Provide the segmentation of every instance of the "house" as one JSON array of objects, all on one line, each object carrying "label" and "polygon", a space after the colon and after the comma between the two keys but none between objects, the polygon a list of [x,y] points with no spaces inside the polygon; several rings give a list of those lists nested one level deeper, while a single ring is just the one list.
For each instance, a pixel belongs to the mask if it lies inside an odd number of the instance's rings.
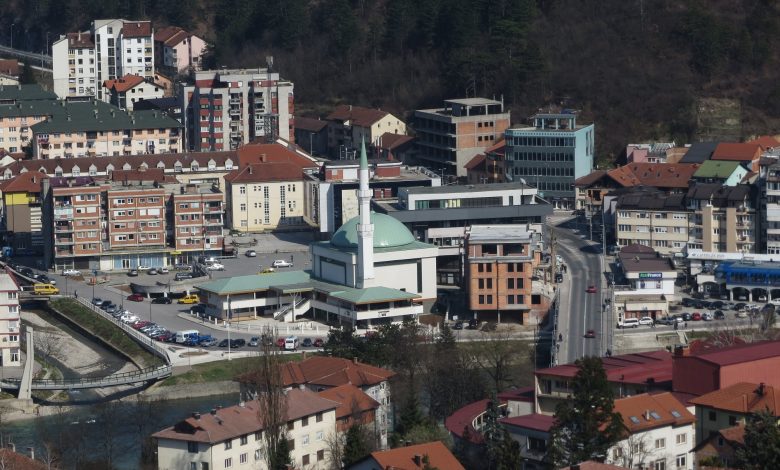
[{"label": "house", "polygon": [[177,26],[169,26],[158,29],[154,34],[155,52],[155,62],[159,68],[174,76],[200,70],[202,57],[207,47],[206,42],[199,37]]},{"label": "house", "polygon": [[28,252],[33,253],[41,253],[44,245],[42,221],[42,182],[47,176],[37,171],[32,171],[17,176],[11,179],[0,181],[0,192],[2,192],[3,207],[2,212],[3,246],[10,246],[16,254]]},{"label": "house", "polygon": [[622,440],[607,451],[606,463],[622,465],[629,468],[671,468],[689,470],[694,469],[693,449],[695,416],[678,400],[669,392],[655,394],[643,394],[615,400],[613,409],[621,415],[626,433]]},{"label": "house", "polygon": [[354,425],[361,425],[369,429],[379,438],[381,434],[376,417],[376,412],[381,404],[375,400],[353,384],[348,383],[320,391],[319,395],[324,398],[334,401],[340,404],[336,411],[336,427],[338,432],[345,433]]},{"label": "house", "polygon": [[719,183],[725,186],[734,186],[740,183],[749,172],[747,168],[737,161],[708,160],[702,163],[701,165],[693,175],[693,179],[699,182],[706,183]]},{"label": "house", "polygon": [[642,245],[635,244],[624,247],[618,252],[619,266],[628,285],[614,289],[614,305],[617,324],[621,325],[624,319],[633,318],[650,317],[654,319],[659,319],[669,314],[669,301],[675,299],[675,282],[677,278],[677,271],[669,258],[663,257],[653,249]]},{"label": "house", "polygon": [[697,444],[700,444],[723,429],[739,425],[744,426],[750,415],[765,410],[780,418],[780,391],[772,386],[762,383],[739,382],[691,399],[690,403],[695,405],[696,415],[696,428]]},{"label": "house", "polygon": [[748,170],[756,172],[758,171],[759,160],[762,154],[762,147],[756,143],[719,143],[716,147],[712,155],[711,159],[715,161],[737,161],[744,165]]},{"label": "house", "polygon": [[413,161],[414,155],[414,137],[402,134],[398,134],[389,132],[384,132],[379,138],[376,148],[379,154],[380,160],[393,161],[397,161],[405,163],[409,163]]},{"label": "house", "polygon": [[[678,253],[682,254],[689,240],[689,221],[690,215],[683,194],[671,194],[654,188],[636,187],[614,192],[609,198],[614,206],[614,210],[609,211],[614,217],[614,223],[608,225],[614,228],[616,246],[624,248],[633,245],[641,245],[664,255],[673,256]],[[605,215],[605,223],[613,219]]]},{"label": "house", "polygon": [[312,155],[326,155],[328,152],[328,121],[310,117],[296,116],[294,126],[295,140]]},{"label": "house", "polygon": [[544,461],[547,453],[550,436],[550,432],[555,420],[554,416],[531,413],[526,415],[504,418],[499,420],[502,426],[506,429],[510,436],[520,444],[520,456],[526,464],[525,470],[540,470],[547,469],[548,465]]},{"label": "house", "polygon": [[685,199],[690,216],[688,249],[701,249],[706,252],[733,252],[756,253],[760,243],[758,200],[758,189],[755,185],[741,184],[734,186],[724,186],[719,183],[695,183],[690,186]]},{"label": "house", "polygon": [[505,161],[506,141],[502,140],[485,150],[485,152],[477,155],[465,165],[468,184],[502,183],[507,182]]},{"label": "house", "polygon": [[463,466],[440,440],[427,443],[401,447],[382,451],[376,451],[360,461],[346,468],[349,470],[422,470],[426,468],[434,468],[452,470],[466,470]]},{"label": "house", "polygon": [[745,427],[743,423],[738,425],[721,429],[713,433],[708,436],[694,448],[696,459],[700,466],[705,462],[711,464],[717,462],[721,468],[730,468],[730,465],[735,463],[737,451],[745,445],[744,437]]},{"label": "house", "polygon": [[133,111],[135,103],[142,100],[163,98],[163,91],[156,84],[148,82],[145,78],[137,75],[126,75],[119,78],[105,81],[103,85],[107,90],[109,97],[109,103],[123,110]]},{"label": "house", "polygon": [[[239,467],[248,463],[252,468],[265,469],[263,433],[266,429],[259,415],[259,402],[250,400],[234,406],[213,409],[205,413],[196,413],[172,426],[152,434],[157,442],[157,461],[159,470],[179,470],[183,468],[212,469]],[[324,468],[326,464],[327,441],[336,431],[335,411],[340,404],[321,397],[308,390],[291,389],[285,394],[287,421],[286,430],[290,455],[295,467],[303,470]]]},{"label": "house", "polygon": [[668,162],[667,153],[675,149],[675,142],[655,142],[657,143],[628,144],[626,148],[626,159],[628,163],[664,163]]},{"label": "house", "polygon": [[328,146],[331,157],[353,159],[357,152],[360,142],[365,142],[369,145],[378,146],[380,142],[380,137],[385,133],[406,135],[406,124],[398,118],[386,111],[358,106],[348,105],[338,105],[325,119],[328,123]]},{"label": "house", "polygon": [[680,163],[693,163],[700,164],[705,161],[710,160],[716,148],[720,144],[717,142],[713,142],[710,141],[706,142],[699,142],[691,144],[684,156],[681,158]]}]

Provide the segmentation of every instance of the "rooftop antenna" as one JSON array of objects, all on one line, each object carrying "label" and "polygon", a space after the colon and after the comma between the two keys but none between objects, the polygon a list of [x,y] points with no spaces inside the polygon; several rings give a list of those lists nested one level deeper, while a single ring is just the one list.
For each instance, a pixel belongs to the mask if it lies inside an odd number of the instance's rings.
[{"label": "rooftop antenna", "polygon": [[272,55],[268,55],[267,57],[266,55],[266,61],[269,73],[272,70],[273,66],[274,58]]}]

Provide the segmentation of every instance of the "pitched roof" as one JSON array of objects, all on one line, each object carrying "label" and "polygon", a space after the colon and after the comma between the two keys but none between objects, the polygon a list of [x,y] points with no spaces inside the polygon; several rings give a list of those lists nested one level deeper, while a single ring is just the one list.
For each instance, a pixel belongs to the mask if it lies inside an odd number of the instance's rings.
[{"label": "pitched roof", "polygon": [[632,186],[646,186],[664,188],[687,188],[690,179],[700,166],[696,164],[680,163],[631,163],[612,170],[608,170],[608,175],[614,180],[625,187]]},{"label": "pitched roof", "polygon": [[163,43],[166,46],[171,47],[175,46],[189,37],[191,35],[187,31],[180,27],[176,26],[167,26],[155,31],[154,36],[154,41]]},{"label": "pitched roof", "polygon": [[740,424],[735,426],[727,428],[721,429],[718,432],[726,441],[737,444],[744,445],[745,424]]},{"label": "pitched roof", "polygon": [[322,397],[340,404],[336,411],[336,419],[346,418],[354,415],[377,409],[381,404],[365,393],[359,388],[349,383],[324,390],[317,393]]},{"label": "pitched roof", "polygon": [[780,393],[771,386],[745,382],[741,382],[706,394],[690,400],[690,403],[726,411],[731,411],[744,414],[756,412],[768,409],[776,416],[780,416]]},{"label": "pitched roof", "polygon": [[[676,271],[669,258],[662,257],[651,248],[636,244],[636,246],[627,246],[620,250],[619,257],[621,268],[625,273],[634,272],[653,272]],[[651,251],[643,251],[648,248]]]},{"label": "pitched roof", "polygon": [[223,177],[229,183],[244,183],[267,182],[292,181],[303,180],[303,169],[292,163],[282,162],[278,163],[272,162],[249,164],[238,170],[234,170]]},{"label": "pitched roof", "polygon": [[294,164],[301,168],[309,168],[318,166],[317,161],[306,155],[305,152],[294,150],[298,147],[289,148],[291,147],[277,143],[252,143],[242,146],[237,150],[240,166],[256,163],[270,162],[279,163],[285,162]]},{"label": "pitched roof", "polygon": [[761,136],[757,138],[746,142],[752,144],[758,144],[764,152],[765,151],[773,148],[780,147],[780,141],[776,138],[772,136]]},{"label": "pitched roof", "polygon": [[323,130],[329,123],[325,120],[321,120],[317,118],[301,117],[295,117],[294,124],[294,128],[312,132],[319,132]]},{"label": "pitched roof", "polygon": [[143,37],[147,37],[152,35],[152,26],[150,21],[125,21],[122,28],[122,36],[128,38]]},{"label": "pitched roof", "polygon": [[[369,456],[362,460],[373,459],[382,469],[403,470],[420,470],[425,465],[416,463],[415,459],[427,456],[429,467],[434,468],[453,470],[466,470],[463,466],[440,440],[427,443],[402,447],[381,451],[372,452]],[[360,465],[360,461],[354,465],[356,466]]]},{"label": "pitched roof", "polygon": [[487,158],[485,154],[478,154],[465,164],[464,167],[467,170],[472,170],[478,167],[484,163],[486,159]]},{"label": "pitched roof", "polygon": [[[14,102],[23,101],[25,105],[30,104],[34,104],[41,105],[36,101],[41,100],[48,105],[59,105],[56,94],[45,90],[39,84],[21,84],[19,85],[0,85],[0,101],[5,102]],[[0,106],[0,109],[6,108],[6,106]]]},{"label": "pitched roof", "polygon": [[88,32],[75,32],[67,33],[67,37],[68,43],[69,48],[90,48],[94,47],[93,39],[91,33],[87,31]]},{"label": "pitched roof", "polygon": [[388,380],[396,375],[394,372],[357,361],[334,357],[314,356],[303,361],[297,362],[289,362],[283,365],[283,378],[285,386],[307,384],[335,387],[346,384],[351,384],[357,387],[372,386]]},{"label": "pitched roof", "polygon": [[711,204],[717,207],[726,206],[730,202],[738,202],[743,201],[747,198],[752,198],[752,194],[756,192],[757,188],[747,185],[724,186],[719,183],[698,183],[691,186],[686,194],[687,199],[709,200]]},{"label": "pitched roof", "polygon": [[122,77],[116,79],[110,80],[106,80],[103,85],[103,86],[109,90],[114,90],[119,93],[123,93],[144,82],[144,78],[137,75],[129,74]]},{"label": "pitched roof", "polygon": [[387,132],[380,136],[379,141],[379,148],[390,150],[393,150],[405,145],[410,142],[414,140],[414,137],[402,134],[398,134]]},{"label": "pitched roof", "polygon": [[617,206],[624,209],[664,210],[671,211],[686,210],[685,195],[681,194],[667,194],[655,188],[636,187],[627,192],[620,194],[617,198]]},{"label": "pitched roof", "polygon": [[696,142],[698,143],[693,143],[684,156],[680,159],[680,163],[701,163],[710,159],[714,151],[718,144],[718,142]]},{"label": "pitched roof", "polygon": [[502,134],[499,141],[495,142],[492,146],[488,147],[485,151],[486,154],[492,153],[496,153],[501,155],[505,154],[506,145],[506,141]]},{"label": "pitched roof", "polygon": [[88,131],[109,131],[131,129],[178,129],[182,127],[181,123],[159,111],[146,110],[129,113],[101,101],[95,99],[83,102],[60,102],[65,109],[65,113],[52,115],[49,119],[31,126],[34,134]]},{"label": "pitched roof", "polygon": [[3,74],[11,76],[18,76],[20,73],[20,69],[19,65],[18,60],[14,59],[0,59],[0,74]]},{"label": "pitched roof", "polygon": [[326,120],[333,121],[351,121],[353,125],[364,127],[369,127],[389,114],[388,112],[376,109],[362,107],[349,105],[339,105],[326,118]]},{"label": "pitched roof", "polygon": [[[634,384],[647,384],[652,381],[656,384],[671,383],[673,359],[672,354],[665,350],[650,351],[650,352],[619,355],[602,358],[602,363],[609,381],[615,383],[620,382]],[[578,369],[575,364],[566,364],[549,368],[536,370],[537,376],[575,377]]]},{"label": "pitched roof", "polygon": [[307,282],[310,278],[308,273],[304,271],[282,271],[278,272],[223,278],[195,285],[198,289],[222,295],[254,292],[260,290],[266,290],[275,285],[280,285],[297,284]]},{"label": "pitched roof", "polygon": [[28,172],[0,182],[0,190],[4,193],[16,192],[39,193],[41,192],[41,181],[48,177],[44,174],[36,171],[33,172]]},{"label": "pitched roof", "polygon": [[574,183],[575,187],[585,188],[589,187],[600,180],[606,175],[608,174],[607,170],[595,170],[590,173],[581,177],[576,179]]},{"label": "pitched roof", "polygon": [[760,157],[761,147],[756,143],[719,143],[712,154],[712,160],[752,161]]},{"label": "pitched roof", "polygon": [[331,293],[331,297],[337,298],[355,304],[365,304],[403,300],[409,300],[419,298],[419,295],[396,289],[380,286],[376,286],[359,289],[346,289]]},{"label": "pitched roof", "polygon": [[[192,416],[172,426],[153,434],[157,438],[200,442],[212,444],[221,442],[261,430],[265,428],[258,415],[258,402],[254,400],[243,404],[219,409],[214,409],[209,413],[200,414],[199,417]],[[293,421],[307,416],[337,408],[339,404],[319,396],[315,393],[308,390],[293,389],[286,392],[286,412],[288,421]]]},{"label": "pitched roof", "polygon": [[[148,168],[150,169],[118,170],[113,170],[111,173],[111,180],[115,182],[147,182],[151,183],[156,182],[160,183],[171,182],[175,182],[175,177],[172,176],[166,177],[164,169],[160,168]],[[173,177],[173,181],[169,180]]]},{"label": "pitched roof", "polygon": [[625,470],[626,467],[609,464],[593,461],[586,461],[578,464],[574,466],[570,466],[564,467],[558,470],[621,470]]},{"label": "pitched roof", "polygon": [[698,170],[693,175],[694,178],[714,178],[725,179],[730,177],[741,165],[741,163],[737,161],[725,161],[709,160],[702,163]]},{"label": "pitched roof", "polygon": [[665,426],[681,426],[695,422],[695,416],[688,411],[686,407],[669,392],[655,394],[641,394],[615,400],[614,405],[615,412],[620,413],[625,426],[630,433],[634,433]]},{"label": "pitched roof", "polygon": [[534,413],[530,414],[501,419],[499,421],[503,424],[544,432],[548,432],[554,423],[555,417],[551,415],[545,415]]},{"label": "pitched roof", "polygon": [[484,399],[470,403],[460,408],[445,419],[445,428],[451,433],[459,438],[463,438],[464,432],[467,428],[470,434],[470,441],[478,444],[484,441],[484,436],[473,427],[473,421],[477,416],[486,411],[490,399]]}]

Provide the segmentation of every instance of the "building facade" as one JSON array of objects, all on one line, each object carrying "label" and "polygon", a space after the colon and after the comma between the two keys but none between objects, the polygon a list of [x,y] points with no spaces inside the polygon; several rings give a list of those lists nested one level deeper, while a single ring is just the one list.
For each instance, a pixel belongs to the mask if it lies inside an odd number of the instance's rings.
[{"label": "building facade", "polygon": [[64,110],[56,100],[56,95],[45,91],[38,85],[19,85],[15,86],[0,86],[0,147],[12,154],[21,154],[32,149],[32,135],[31,126],[41,122],[56,114],[61,114]]},{"label": "building facade", "polygon": [[0,188],[3,203],[2,212],[3,246],[11,247],[15,254],[32,253],[41,253],[43,248],[43,241],[41,185],[45,175],[38,172],[30,172],[18,176],[13,179],[0,182]]},{"label": "building facade", "polygon": [[406,124],[398,118],[387,112],[382,110],[349,105],[340,105],[324,119],[328,122],[328,149],[332,157],[340,159],[354,159],[361,142],[376,147],[380,145],[380,137],[385,133],[406,135]]},{"label": "building facade", "polygon": [[742,184],[735,186],[722,186],[718,184],[696,184],[691,186],[686,196],[686,201],[690,216],[688,248],[700,249],[706,252],[733,252],[756,253],[760,241],[759,220],[756,206],[758,192],[755,186]]},{"label": "building facade", "polygon": [[677,194],[668,195],[660,191],[644,189],[637,189],[618,196],[615,209],[616,246],[625,247],[635,244],[644,246],[666,255],[672,255],[683,252],[687,245],[689,238],[689,212],[683,195]]},{"label": "building facade", "polygon": [[251,69],[231,70],[226,69],[195,72],[195,85],[182,87],[182,114],[186,131],[188,149],[195,151],[214,151],[233,149],[257,139],[275,141],[279,138],[289,141],[294,140],[294,110],[293,83],[280,78],[279,74],[265,69]]},{"label": "building facade", "polygon": [[466,176],[466,164],[476,155],[483,152],[501,139],[506,129],[510,126],[511,118],[510,113],[505,111],[503,102],[483,98],[447,99],[442,108],[415,110],[413,118],[413,127],[417,136],[415,144],[416,156],[424,165],[440,170],[452,175]]},{"label": "building facade", "polygon": [[507,175],[515,181],[523,180],[537,188],[545,198],[559,208],[574,208],[576,196],[574,185],[575,180],[592,172],[594,162],[595,124],[581,125],[577,123],[577,116],[575,112],[565,110],[560,113],[540,113],[530,117],[532,126],[514,126],[506,130],[506,140],[505,163]]},{"label": "building facade", "polygon": [[762,187],[763,194],[762,201],[763,228],[766,237],[764,246],[766,254],[780,254],[780,163],[775,162],[767,167]]},{"label": "building facade", "polygon": [[169,245],[179,252],[186,251],[207,251],[220,250],[224,249],[223,228],[224,224],[223,217],[224,212],[223,201],[223,194],[215,186],[189,184],[180,186],[180,192],[172,195],[169,201],[171,207],[167,212],[170,217],[168,226],[172,228],[168,233]]},{"label": "building facade", "polygon": [[12,276],[7,273],[3,272],[0,275],[0,336],[3,338],[0,341],[0,367],[17,367],[22,366],[20,351],[20,342],[21,328],[19,298],[19,288]]},{"label": "building facade", "polygon": [[147,81],[143,77],[136,75],[127,75],[113,80],[106,80],[103,85],[107,90],[109,103],[123,110],[133,111],[135,103],[142,100],[158,99],[163,97],[164,91],[157,84]]},{"label": "building facade", "polygon": [[207,45],[203,39],[177,26],[168,26],[157,30],[154,34],[154,41],[155,63],[158,68],[173,77],[193,71],[201,70],[201,61]]}]

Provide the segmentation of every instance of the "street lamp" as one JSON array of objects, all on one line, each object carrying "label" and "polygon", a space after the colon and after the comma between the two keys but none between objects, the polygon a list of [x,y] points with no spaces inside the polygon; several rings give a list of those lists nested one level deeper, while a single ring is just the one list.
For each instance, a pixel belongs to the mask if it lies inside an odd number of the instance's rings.
[{"label": "street lamp", "polygon": [[11,31],[10,29],[11,34],[10,39],[10,48],[13,49],[13,32],[15,24],[16,23],[12,23],[11,26]]}]

